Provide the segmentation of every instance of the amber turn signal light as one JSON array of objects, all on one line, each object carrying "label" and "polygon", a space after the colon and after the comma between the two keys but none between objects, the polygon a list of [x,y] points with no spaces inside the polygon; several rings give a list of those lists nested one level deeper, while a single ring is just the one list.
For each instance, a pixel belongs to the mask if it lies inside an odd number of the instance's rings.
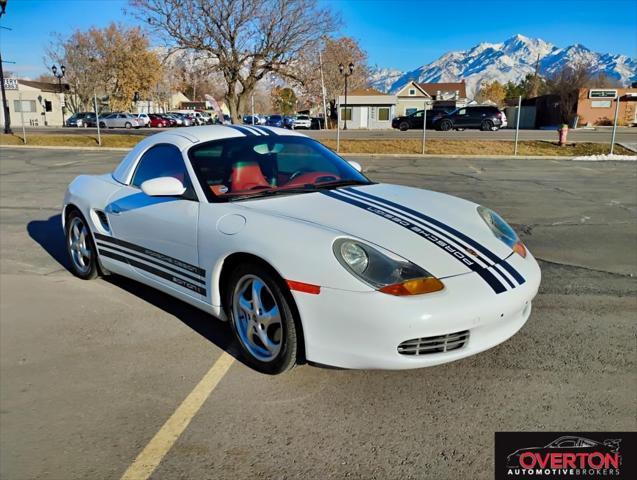
[{"label": "amber turn signal light", "polygon": [[522,242],[518,240],[514,245],[513,247],[513,251],[517,253],[522,257],[525,258],[527,254],[527,250]]},{"label": "amber turn signal light", "polygon": [[424,277],[405,281],[397,284],[388,285],[379,289],[379,291],[388,294],[398,296],[416,295],[434,292],[442,290],[444,287],[443,283],[435,277]]}]

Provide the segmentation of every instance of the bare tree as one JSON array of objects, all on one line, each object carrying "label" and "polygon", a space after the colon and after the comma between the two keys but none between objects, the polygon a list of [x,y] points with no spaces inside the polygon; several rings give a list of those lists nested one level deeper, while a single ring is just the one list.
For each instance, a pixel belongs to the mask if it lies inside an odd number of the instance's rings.
[{"label": "bare tree", "polygon": [[568,124],[573,118],[578,100],[579,94],[579,90],[587,85],[590,81],[592,77],[590,64],[583,62],[573,64],[564,66],[551,77],[547,82],[547,88],[550,93],[559,96],[560,100],[560,111],[561,121]]},{"label": "bare tree", "polygon": [[320,101],[322,94],[320,71],[322,66],[324,77],[326,99],[330,104],[332,112],[335,112],[335,102],[337,97],[343,94],[344,88],[344,79],[339,70],[339,63],[347,66],[350,62],[355,65],[353,74],[348,79],[350,89],[366,87],[370,72],[367,59],[367,55],[355,39],[348,37],[339,38],[324,38],[324,43],[320,46],[322,65],[319,64],[319,49],[305,51],[299,61],[299,77],[304,99],[309,99],[315,102]]},{"label": "bare tree", "polygon": [[250,97],[258,82],[270,73],[296,79],[295,60],[299,54],[319,41],[321,35],[333,31],[337,24],[329,10],[318,7],[318,0],[129,0],[138,18],[147,23],[153,32],[165,41],[169,47],[191,50],[213,61],[211,67],[222,73],[226,86],[226,100],[234,122],[249,108]]}]

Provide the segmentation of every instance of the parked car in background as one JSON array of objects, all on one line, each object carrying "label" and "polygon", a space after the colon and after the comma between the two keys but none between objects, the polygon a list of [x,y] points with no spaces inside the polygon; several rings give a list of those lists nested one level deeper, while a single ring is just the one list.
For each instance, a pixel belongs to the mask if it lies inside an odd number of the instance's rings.
[{"label": "parked car in background", "polygon": [[294,119],[292,126],[293,129],[310,129],[311,127],[311,120],[309,116],[307,115],[297,115]]},{"label": "parked car in background", "polygon": [[148,127],[160,128],[164,128],[170,126],[170,122],[161,115],[159,114],[150,114],[148,115],[149,121]]},{"label": "parked car in background", "polygon": [[182,121],[181,125],[184,126],[190,126],[194,125],[191,122],[190,118],[186,115],[182,113],[178,112],[170,112],[169,114],[175,117],[180,120]]},{"label": "parked car in background", "polygon": [[278,114],[273,114],[275,115],[270,115],[268,118],[267,125],[270,126],[283,128],[284,124],[283,123],[283,116]]},{"label": "parked car in background", "polygon": [[167,114],[163,114],[164,118],[171,120],[171,126],[183,126],[183,119],[176,115],[169,113],[165,113]]},{"label": "parked car in background", "polygon": [[251,115],[244,115],[242,120],[243,124],[252,125],[252,124],[256,125],[260,125],[260,120],[257,114],[253,116]]},{"label": "parked car in background", "polygon": [[435,120],[434,125],[435,130],[448,131],[453,129],[458,130],[463,130],[467,128],[474,129],[479,129],[485,131],[494,131],[507,126],[507,120],[506,115],[494,106],[469,106],[456,109],[448,114],[442,116]]},{"label": "parked car in background", "polygon": [[175,118],[168,114],[163,113],[158,115],[166,121],[169,127],[174,127],[178,126],[178,122]]},{"label": "parked car in background", "polygon": [[[424,110],[419,110],[408,115],[395,117],[392,121],[392,127],[404,131],[411,129],[418,129],[422,130],[423,124]],[[426,119],[427,128],[432,128],[436,120],[454,110],[453,107],[436,107],[427,110]]]},{"label": "parked car in background", "polygon": [[321,130],[325,129],[325,119],[322,117],[311,117],[311,126],[310,128],[314,130]]},{"label": "parked car in background", "polygon": [[140,122],[140,126],[150,127],[150,119],[149,114],[145,113],[139,113],[135,115],[138,119]]},{"label": "parked car in background", "polygon": [[114,112],[104,117],[100,117],[100,126],[107,128],[139,128],[144,125],[140,121],[136,116],[129,113],[118,112]]},{"label": "parked car in background", "polygon": [[74,114],[66,120],[66,127],[85,127],[89,126],[88,123],[89,119],[93,118],[94,121],[95,117],[95,112],[79,112]]}]

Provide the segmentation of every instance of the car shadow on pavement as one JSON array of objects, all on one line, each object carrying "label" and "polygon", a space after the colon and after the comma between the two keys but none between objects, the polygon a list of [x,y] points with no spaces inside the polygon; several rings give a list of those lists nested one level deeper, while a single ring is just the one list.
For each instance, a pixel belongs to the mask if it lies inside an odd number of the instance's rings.
[{"label": "car shadow on pavement", "polygon": [[212,315],[151,287],[119,275],[103,276],[103,280],[147,302],[173,316],[215,345],[240,361],[238,349],[228,323],[217,318]]},{"label": "car shadow on pavement", "polygon": [[32,239],[36,242],[56,261],[70,273],[70,265],[67,254],[61,219],[61,215],[57,214],[46,220],[33,220],[27,224],[27,232]]},{"label": "car shadow on pavement", "polygon": [[[143,284],[118,275],[104,275],[103,280],[134,295],[177,318],[193,330],[240,361],[238,349],[228,323],[175,298]],[[61,215],[57,214],[45,220],[35,220],[27,223],[27,231],[30,237],[36,242],[57,262],[68,271],[71,272],[67,254],[64,235],[61,220]]]}]

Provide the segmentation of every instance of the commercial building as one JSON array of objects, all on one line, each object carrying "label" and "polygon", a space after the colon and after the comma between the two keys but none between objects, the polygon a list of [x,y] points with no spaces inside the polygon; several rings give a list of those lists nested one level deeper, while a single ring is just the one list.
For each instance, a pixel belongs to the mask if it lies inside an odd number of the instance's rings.
[{"label": "commercial building", "polygon": [[593,125],[611,125],[613,124],[618,98],[619,100],[618,125],[630,125],[637,124],[637,88],[580,88],[578,96],[578,100],[575,114],[579,117],[578,126]]},{"label": "commercial building", "polygon": [[[64,92],[68,92],[69,88],[68,84],[61,84],[61,93],[59,84],[8,78],[4,82],[12,129],[20,128],[23,120],[26,126],[63,126],[63,117],[68,117],[65,107],[65,96]],[[4,110],[0,107],[0,121],[4,126]]]}]

